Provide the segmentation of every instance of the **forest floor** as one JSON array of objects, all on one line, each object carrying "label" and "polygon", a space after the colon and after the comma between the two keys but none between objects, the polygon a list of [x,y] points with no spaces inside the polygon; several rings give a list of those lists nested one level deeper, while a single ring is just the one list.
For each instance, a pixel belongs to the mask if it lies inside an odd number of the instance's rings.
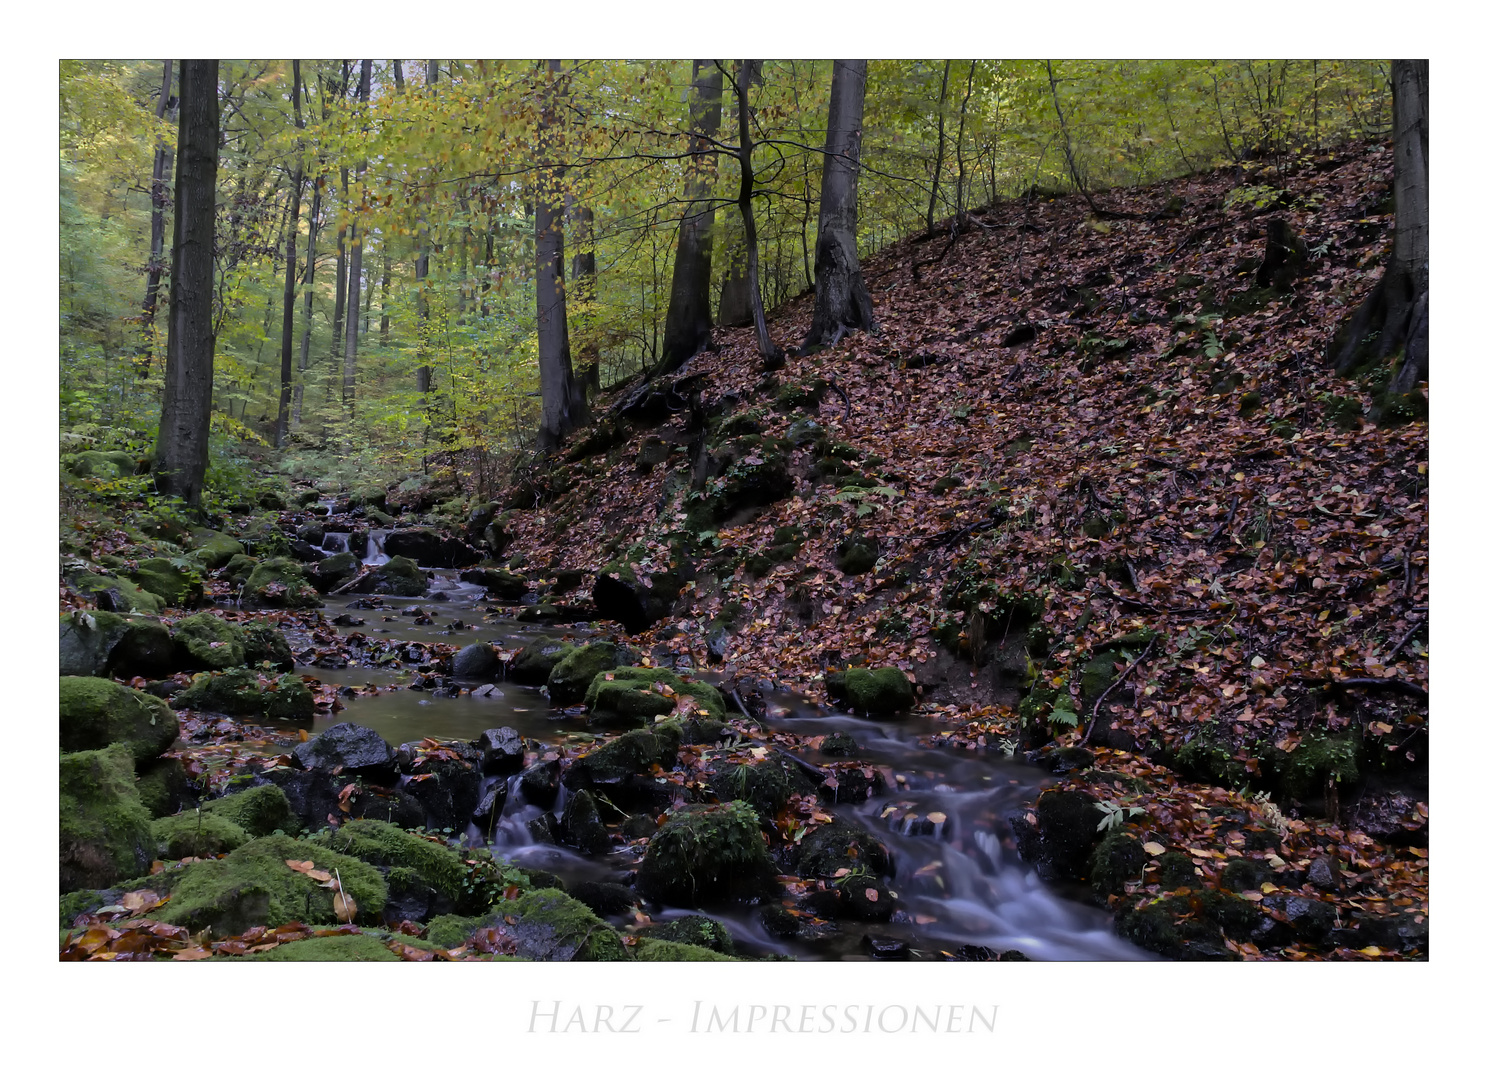
[{"label": "forest floor", "polygon": [[[768,729],[781,694],[841,702],[843,669],[897,667],[909,678],[926,745],[1045,768],[1050,786],[1011,819],[1020,854],[1044,876],[1115,912],[1118,933],[1171,958],[1419,958],[1427,943],[1427,395],[1387,396],[1388,370],[1340,380],[1325,363],[1329,337],[1382,271],[1390,236],[1388,147],[1356,145],[1323,157],[1286,159],[1095,196],[1027,197],[972,213],[957,234],[907,240],[864,263],[879,329],[765,371],[750,330],[726,329],[679,373],[612,389],[556,464],[522,469],[493,501],[466,488],[420,521],[472,538],[494,515],[501,565],[575,618],[606,608],[594,585],[605,578],[649,613],[629,634],[594,623],[648,665],[715,671],[732,703],[748,707],[754,755],[821,749]],[[267,732],[187,712],[181,714],[195,774],[212,779],[289,762]],[[311,612],[282,618],[302,666],[359,662],[335,627]],[[139,888],[102,910],[134,918],[142,954],[200,950],[182,930],[140,920],[167,896]],[[64,549],[90,566],[109,553],[136,563],[144,549],[64,508]],[[766,826],[772,843],[789,852],[831,811],[797,792]],[[684,749],[673,782],[694,800],[725,761]],[[110,955],[119,934],[98,914],[80,917],[72,955]],[[801,341],[812,318],[809,295],[774,313],[769,327],[778,343]],[[311,928],[232,936],[219,955],[303,940]],[[421,646],[405,665],[448,674],[454,647]],[[412,923],[389,946],[410,960],[435,954]],[[94,605],[64,558],[63,613]],[[468,938],[455,953],[510,953],[511,942]],[[290,538],[310,517],[281,506],[276,528]],[[218,605],[236,592],[216,571],[203,601]],[[310,686],[319,710],[341,705],[335,686]],[[522,763],[577,759],[563,746]],[[882,794],[895,780],[867,770],[867,785]],[[340,784],[341,811],[363,796]],[[1301,238],[1286,254],[1267,238]],[[835,799],[842,768],[825,777]]]}]

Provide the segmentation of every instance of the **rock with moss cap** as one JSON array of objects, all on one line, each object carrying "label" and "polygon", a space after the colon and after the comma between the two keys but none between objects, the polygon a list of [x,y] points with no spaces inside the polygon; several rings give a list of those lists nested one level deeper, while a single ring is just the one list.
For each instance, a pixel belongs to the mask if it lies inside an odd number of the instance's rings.
[{"label": "rock with moss cap", "polygon": [[171,746],[180,732],[177,718],[164,700],[124,686],[107,679],[79,676],[68,676],[60,678],[60,741],[63,752],[98,750],[115,743],[127,745],[135,760],[143,762],[157,757]]},{"label": "rock with moss cap", "polygon": [[902,670],[895,667],[855,668],[828,674],[826,682],[828,693],[854,711],[866,715],[881,716],[908,711],[915,703],[914,689]]},{"label": "rock with moss cap", "polygon": [[258,564],[259,560],[252,556],[242,553],[232,556],[222,568],[222,577],[234,587],[240,589],[245,585],[249,577]]},{"label": "rock with moss cap", "polygon": [[[633,726],[672,712],[682,696],[691,696],[695,701],[695,708],[705,711],[710,718],[721,719],[726,711],[722,694],[713,686],[700,680],[690,680],[668,669],[625,667],[595,675],[583,700],[591,715],[591,723]],[[654,689],[658,683],[672,690],[670,696]]]},{"label": "rock with moss cap", "polygon": [[159,615],[165,605],[164,599],[141,588],[132,581],[122,578],[89,573],[75,575],[71,582],[77,591],[93,600],[101,610],[152,615]]},{"label": "rock with moss cap", "polygon": [[247,637],[240,627],[208,613],[199,613],[175,623],[173,635],[180,665],[189,670],[212,671],[244,666],[247,661]]},{"label": "rock with moss cap", "polygon": [[657,902],[690,905],[711,900],[755,902],[773,891],[775,874],[755,810],[743,802],[731,802],[718,805],[684,807],[673,812],[650,839],[638,873],[636,887],[644,896]]},{"label": "rock with moss cap", "polygon": [[251,621],[239,624],[244,642],[245,663],[250,666],[267,665],[274,670],[285,674],[293,672],[295,665],[294,655],[283,633],[275,627],[264,621]]},{"label": "rock with moss cap", "polygon": [[887,847],[868,830],[844,820],[839,819],[821,825],[811,831],[801,842],[797,858],[797,871],[800,876],[834,879],[840,870],[845,869],[852,873],[883,877],[893,873],[892,859]]},{"label": "rock with moss cap", "polygon": [[635,658],[630,651],[609,641],[597,641],[571,648],[555,663],[549,674],[546,684],[553,704],[557,706],[566,706],[583,701],[589,688],[598,674],[627,664]]},{"label": "rock with moss cap", "polygon": [[792,793],[809,794],[814,791],[814,787],[803,779],[797,766],[775,754],[770,754],[762,759],[751,758],[746,761],[726,762],[718,766],[710,783],[720,800],[742,800],[766,817],[773,818],[787,803]]},{"label": "rock with moss cap", "polygon": [[248,842],[250,838],[244,829],[232,822],[213,814],[199,811],[189,811],[154,821],[151,827],[157,856],[164,859],[177,860],[189,857],[198,858],[230,852]]},{"label": "rock with moss cap", "polygon": [[191,539],[195,546],[191,552],[192,557],[209,570],[219,570],[226,566],[233,557],[244,554],[244,549],[241,543],[226,534],[207,529],[192,532]]},{"label": "rock with moss cap", "polygon": [[154,676],[169,674],[173,669],[172,643],[169,631],[157,621],[144,617],[128,617],[111,612],[79,610],[60,614],[59,663],[61,675],[96,676],[108,674]]},{"label": "rock with moss cap", "polygon": [[60,759],[59,837],[60,841],[60,891],[104,888],[142,873],[150,864],[154,847],[149,814],[139,798],[134,779],[132,754],[127,746],[117,744],[106,748],[62,755]]},{"label": "rock with moss cap", "polygon": [[274,926],[297,920],[313,924],[339,923],[333,908],[334,889],[323,888],[320,882],[287,866],[287,861],[314,863],[313,868],[339,875],[340,884],[357,904],[356,922],[376,925],[387,898],[387,889],[379,872],[362,861],[314,843],[273,835],[252,840],[222,859],[191,863],[168,890],[171,900],[155,914],[159,919],[197,931],[210,927],[218,934],[236,934],[256,925]]},{"label": "rock with moss cap", "polygon": [[428,943],[436,947],[448,948],[467,940],[476,930],[490,926],[501,926],[505,935],[516,941],[518,958],[548,961],[618,961],[627,959],[624,945],[616,931],[586,906],[556,888],[526,889],[514,899],[504,900],[493,907],[483,916],[470,917],[442,916],[431,920],[427,929]]},{"label": "rock with moss cap", "polygon": [[740,961],[739,957],[716,952],[709,949],[684,943],[651,939],[643,942],[636,951],[634,959],[641,962],[695,962]]},{"label": "rock with moss cap", "polygon": [[185,559],[151,558],[140,560],[128,576],[143,589],[163,598],[169,606],[193,606],[201,601],[203,594],[201,579],[203,568],[192,560]]},{"label": "rock with moss cap", "polygon": [[253,568],[243,587],[242,602],[247,606],[275,608],[315,608],[324,606],[320,596],[306,578],[301,563],[286,557],[265,559]]},{"label": "rock with moss cap", "polygon": [[202,803],[202,809],[237,825],[254,837],[268,836],[277,830],[287,830],[294,827],[296,822],[288,800],[281,789],[271,784],[265,784]]},{"label": "rock with moss cap", "polygon": [[576,759],[564,778],[565,785],[574,790],[620,786],[636,780],[650,781],[652,766],[668,771],[675,765],[682,735],[680,726],[673,722],[662,722],[618,735],[595,750]]},{"label": "rock with moss cap", "polygon": [[638,938],[681,944],[731,956],[737,952],[733,937],[725,925],[706,916],[698,915],[688,915],[677,919],[651,923],[640,928],[637,932]]},{"label": "rock with moss cap", "polygon": [[376,568],[351,587],[350,591],[357,593],[378,593],[396,596],[423,596],[427,592],[428,576],[413,559],[402,556],[394,556],[386,563]]},{"label": "rock with moss cap", "polygon": [[546,683],[553,669],[576,646],[545,636],[539,636],[524,646],[508,669],[507,680],[521,685],[541,686]]},{"label": "rock with moss cap", "polygon": [[[431,839],[414,835],[390,823],[369,819],[358,819],[345,824],[326,842],[327,846],[354,856],[385,871],[401,869],[417,875],[418,880],[439,894],[447,904],[444,910],[465,911],[473,894],[466,889],[471,880],[470,869],[459,853]],[[389,884],[406,888],[410,884],[389,874]]]},{"label": "rock with moss cap", "polygon": [[67,468],[74,476],[87,477],[103,480],[111,480],[134,475],[138,468],[138,461],[131,455],[122,451],[108,451],[86,450],[73,455],[67,461]]}]

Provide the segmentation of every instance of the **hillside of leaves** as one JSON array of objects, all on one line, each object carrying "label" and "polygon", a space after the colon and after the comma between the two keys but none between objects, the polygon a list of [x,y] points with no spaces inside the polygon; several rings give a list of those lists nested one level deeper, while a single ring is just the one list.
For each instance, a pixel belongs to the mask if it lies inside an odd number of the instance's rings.
[{"label": "hillside of leaves", "polygon": [[[1052,795],[1085,791],[1100,809],[1100,837],[1139,844],[1135,865],[1104,894],[1128,937],[1171,955],[1222,955],[1418,956],[1425,943],[1427,803],[1427,391],[1390,399],[1385,370],[1342,381],[1328,371],[1328,339],[1383,269],[1390,233],[1390,149],[1358,143],[1328,156],[1257,163],[1130,190],[1007,201],[885,250],[864,264],[880,330],[765,372],[750,330],[715,330],[716,348],[649,389],[636,378],[607,394],[561,464],[517,476],[502,523],[529,565],[629,571],[643,583],[673,571],[685,584],[671,615],[640,635],[641,644],[749,679],[823,699],[826,672],[854,665],[898,665],[919,685],[920,710],[944,718],[942,741],[1045,763],[1060,779],[1028,815],[1032,851],[1050,830]],[[1231,940],[1217,896],[1250,898],[1268,918],[1291,925],[1285,950]],[[775,340],[800,342],[812,318],[809,295],[773,313]],[[1223,875],[1242,853],[1270,866],[1259,881],[1233,882]],[[1324,901],[1332,924],[1307,930]]]}]

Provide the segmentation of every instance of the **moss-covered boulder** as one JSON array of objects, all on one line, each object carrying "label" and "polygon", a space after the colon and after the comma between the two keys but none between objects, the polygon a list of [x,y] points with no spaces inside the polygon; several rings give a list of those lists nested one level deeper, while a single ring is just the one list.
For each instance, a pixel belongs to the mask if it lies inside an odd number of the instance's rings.
[{"label": "moss-covered boulder", "polygon": [[1289,753],[1282,757],[1276,770],[1280,778],[1282,791],[1293,799],[1301,800],[1322,794],[1329,782],[1345,785],[1358,782],[1357,743],[1351,736],[1310,733]]},{"label": "moss-covered boulder", "polygon": [[283,633],[262,620],[239,624],[243,634],[245,663],[249,666],[258,666],[266,664],[278,672],[291,673],[295,665],[294,655]]},{"label": "moss-covered boulder", "polygon": [[731,956],[737,951],[732,935],[724,924],[705,916],[689,915],[668,921],[650,923],[636,932],[639,938],[685,945]]},{"label": "moss-covered boulder", "polygon": [[876,668],[850,668],[845,671],[829,673],[826,682],[828,693],[854,711],[866,715],[881,716],[907,711],[915,704],[914,688],[902,670],[894,667]]},{"label": "moss-covered boulder", "polygon": [[136,786],[140,799],[153,818],[158,818],[173,814],[192,804],[197,794],[197,785],[179,758],[163,757],[150,762],[136,764]]},{"label": "moss-covered boulder", "polygon": [[591,855],[601,855],[610,852],[614,846],[607,827],[599,811],[599,807],[590,791],[581,789],[575,792],[568,801],[558,828],[557,837],[561,842]]},{"label": "moss-covered boulder", "polygon": [[1131,835],[1118,833],[1113,830],[1107,833],[1096,846],[1093,854],[1089,880],[1093,890],[1100,898],[1123,894],[1123,887],[1127,882],[1139,879],[1147,857],[1140,841]]},{"label": "moss-covered boulder", "polygon": [[[589,684],[584,703],[590,712],[592,723],[620,726],[632,726],[646,722],[658,715],[669,714],[675,709],[678,697],[689,696],[695,699],[696,708],[715,718],[722,718],[726,711],[722,694],[713,686],[700,680],[689,679],[668,669],[625,667],[596,675]],[[657,683],[669,689],[670,695],[656,690]]]},{"label": "moss-covered boulder", "polygon": [[354,553],[346,551],[321,559],[307,570],[307,576],[312,585],[321,592],[328,592],[349,580],[361,569],[362,564],[360,558]]},{"label": "moss-covered boulder", "polygon": [[333,873],[357,906],[356,922],[375,925],[387,899],[387,888],[379,872],[360,860],[314,843],[273,835],[251,840],[223,859],[191,863],[173,884],[169,902],[155,914],[160,920],[198,931],[210,926],[216,934],[236,934],[256,925],[276,926],[295,920],[313,924],[340,923],[333,909],[333,889],[324,888],[318,880],[287,865],[288,861],[314,863],[312,868]]},{"label": "moss-covered boulder", "polygon": [[511,664],[507,674],[507,680],[521,685],[542,686],[547,682],[552,669],[576,646],[541,635],[525,646]]},{"label": "moss-covered boulder", "polygon": [[547,685],[550,698],[555,706],[565,706],[582,702],[591,684],[599,673],[613,669],[626,663],[631,657],[630,652],[610,641],[599,641],[575,647],[567,652],[555,663],[548,676]]},{"label": "moss-covered boulder", "polygon": [[627,959],[624,945],[616,931],[585,905],[554,888],[524,890],[516,898],[498,903],[483,916],[470,917],[442,916],[429,921],[427,939],[435,947],[448,948],[458,944],[482,927],[501,926],[505,934],[516,941],[518,958],[548,961],[617,961]]},{"label": "moss-covered boulder", "polygon": [[192,557],[207,569],[212,571],[223,569],[235,556],[244,555],[244,548],[237,540],[225,534],[208,530],[200,530],[191,536],[197,546],[191,552]]},{"label": "moss-covered boulder", "polygon": [[649,779],[653,765],[667,771],[675,765],[682,735],[680,727],[673,722],[663,722],[619,735],[595,750],[575,760],[564,779],[567,786],[575,790],[588,787],[616,785],[637,778]]},{"label": "moss-covered boulder", "polygon": [[711,900],[754,902],[773,891],[775,873],[755,811],[743,802],[731,802],[718,805],[685,807],[673,812],[649,841],[637,876],[636,889],[653,901],[689,905]]},{"label": "moss-covered boulder", "polygon": [[108,451],[86,450],[71,456],[67,461],[67,468],[74,476],[87,477],[103,480],[111,480],[134,475],[138,467],[138,462],[134,457],[122,451]]},{"label": "moss-covered boulder", "polygon": [[327,846],[354,856],[371,865],[384,869],[400,868],[414,872],[427,884],[451,902],[458,902],[463,896],[468,879],[466,862],[457,852],[433,840],[414,835],[386,822],[369,819],[359,819],[346,823],[326,842]]},{"label": "moss-covered boulder", "polygon": [[130,617],[103,611],[74,611],[60,615],[59,659],[61,675],[77,675],[162,676],[174,670],[173,644],[170,633],[159,621],[145,617]]},{"label": "moss-covered boulder", "polygon": [[79,676],[67,676],[60,679],[60,741],[63,752],[98,750],[115,743],[127,745],[135,761],[147,761],[158,756],[170,747],[180,733],[177,718],[164,700],[124,686],[107,679]]},{"label": "moss-covered boulder", "polygon": [[264,694],[259,675],[250,669],[237,668],[214,673],[202,672],[194,676],[190,685],[175,695],[172,700],[176,708],[222,713],[233,715],[261,715],[265,708]]},{"label": "moss-covered boulder", "polygon": [[245,585],[248,579],[258,564],[259,560],[252,556],[241,553],[231,557],[227,563],[222,567],[222,577],[228,581],[233,587],[240,589]]},{"label": "moss-covered boulder", "polygon": [[1105,815],[1096,805],[1096,800],[1086,792],[1051,789],[1043,792],[1036,805],[1035,824],[1030,823],[1023,813],[1015,813],[1009,817],[1022,857],[1034,866],[1042,877],[1049,880],[1085,878],[1099,837],[1099,826]]},{"label": "moss-covered boulder", "polygon": [[190,670],[212,671],[244,666],[247,661],[247,637],[240,627],[211,614],[199,613],[175,623],[173,636],[181,666]]},{"label": "moss-covered boulder", "polygon": [[264,560],[254,567],[243,587],[242,601],[245,605],[272,608],[312,608],[324,606],[320,596],[306,578],[301,563],[286,557],[278,557]]},{"label": "moss-covered boulder", "polygon": [[885,877],[893,873],[892,858],[886,846],[866,829],[842,819],[838,819],[816,827],[802,840],[797,857],[797,873],[802,877],[835,879],[844,868],[852,874]]},{"label": "moss-covered boulder", "polygon": [[151,558],[138,561],[134,570],[128,572],[128,577],[145,590],[163,598],[169,606],[192,606],[201,602],[203,594],[201,580],[202,568],[190,560],[182,559]]},{"label": "moss-covered boulder", "polygon": [[727,955],[698,946],[682,943],[652,939],[642,942],[636,952],[634,960],[644,962],[699,962],[738,961],[740,957]]},{"label": "moss-covered boulder", "polygon": [[487,599],[512,604],[520,603],[526,594],[531,591],[525,576],[497,568],[477,567],[461,571],[459,576],[460,580],[486,588]]},{"label": "moss-covered boulder", "polygon": [[357,593],[377,593],[396,596],[422,596],[427,592],[428,576],[413,559],[403,556],[395,556],[386,563],[376,568],[351,589]]},{"label": "moss-covered boulder", "polygon": [[213,814],[199,811],[188,811],[172,816],[158,819],[152,823],[152,834],[156,847],[155,854],[161,858],[175,860],[191,857],[197,858],[230,852],[248,842],[250,838],[246,831],[232,822]]},{"label": "moss-covered boulder", "polygon": [[293,675],[280,675],[268,683],[263,692],[264,712],[268,717],[304,722],[313,720],[315,713],[315,703],[312,693],[301,677]]},{"label": "moss-covered boulder", "polygon": [[60,891],[65,893],[80,889],[101,889],[145,872],[150,863],[154,846],[149,814],[139,798],[134,779],[132,754],[128,746],[116,745],[60,756],[59,846],[60,850]]},{"label": "moss-covered boulder", "polygon": [[236,961],[265,962],[399,962],[400,958],[381,937],[370,934],[339,934],[320,937],[310,937],[282,944],[266,951],[225,958]]},{"label": "moss-covered boulder", "polygon": [[287,830],[296,826],[296,820],[287,797],[280,788],[272,784],[264,784],[201,804],[203,810],[237,825],[249,835],[255,837],[267,836],[278,830]]},{"label": "moss-covered boulder", "polygon": [[124,578],[85,573],[75,576],[72,583],[79,593],[91,598],[101,609],[123,613],[159,615],[165,605],[164,598],[142,589],[132,581]]},{"label": "moss-covered boulder", "polygon": [[739,762],[725,762],[716,768],[710,784],[721,801],[740,800],[746,802],[763,816],[771,819],[785,806],[792,792],[807,794],[813,790],[811,786],[798,779],[800,773],[793,764],[775,754],[762,759]]}]

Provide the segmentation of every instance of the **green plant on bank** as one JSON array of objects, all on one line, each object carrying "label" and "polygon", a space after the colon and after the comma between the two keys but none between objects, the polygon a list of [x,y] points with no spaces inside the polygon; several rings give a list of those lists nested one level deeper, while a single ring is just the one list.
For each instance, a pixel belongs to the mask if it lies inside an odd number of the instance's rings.
[{"label": "green plant on bank", "polygon": [[1096,803],[1096,808],[1104,815],[1098,826],[1098,831],[1103,831],[1118,829],[1125,823],[1144,813],[1143,809],[1139,807],[1124,807],[1119,804],[1109,800],[1101,800]]}]

